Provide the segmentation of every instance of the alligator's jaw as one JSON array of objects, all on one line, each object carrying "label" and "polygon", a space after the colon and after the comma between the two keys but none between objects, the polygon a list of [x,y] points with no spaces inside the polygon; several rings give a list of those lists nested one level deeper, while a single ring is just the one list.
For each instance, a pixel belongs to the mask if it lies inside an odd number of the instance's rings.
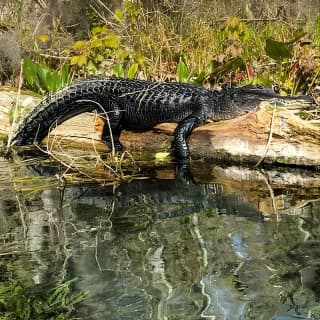
[{"label": "alligator's jaw", "polygon": [[305,109],[312,109],[318,106],[312,96],[301,96],[293,97],[287,96],[282,98],[277,98],[273,101],[268,102],[272,105],[274,105],[277,107],[289,109],[298,109],[296,110]]}]

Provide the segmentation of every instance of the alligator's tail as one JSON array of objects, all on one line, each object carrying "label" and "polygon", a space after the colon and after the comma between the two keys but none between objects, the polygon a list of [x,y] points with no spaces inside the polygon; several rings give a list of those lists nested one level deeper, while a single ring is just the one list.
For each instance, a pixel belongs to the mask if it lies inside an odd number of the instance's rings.
[{"label": "alligator's tail", "polygon": [[40,102],[39,105],[28,114],[19,127],[12,141],[11,145],[29,145],[41,141],[55,126],[74,116],[82,113],[91,111],[95,109],[99,110],[99,107],[105,99],[104,94],[108,79],[95,80],[90,79],[77,82],[49,96]]}]

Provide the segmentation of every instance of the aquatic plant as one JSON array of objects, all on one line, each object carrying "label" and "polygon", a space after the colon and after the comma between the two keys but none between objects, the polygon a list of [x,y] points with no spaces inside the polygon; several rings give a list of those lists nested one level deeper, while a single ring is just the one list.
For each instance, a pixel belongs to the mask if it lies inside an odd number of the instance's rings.
[{"label": "aquatic plant", "polygon": [[54,319],[58,320],[67,319],[74,305],[82,301],[86,298],[86,294],[82,292],[78,293],[72,293],[71,286],[78,279],[69,280],[55,286],[39,285],[31,285],[19,280],[16,280],[0,285],[0,318],[4,320],[31,320]]}]

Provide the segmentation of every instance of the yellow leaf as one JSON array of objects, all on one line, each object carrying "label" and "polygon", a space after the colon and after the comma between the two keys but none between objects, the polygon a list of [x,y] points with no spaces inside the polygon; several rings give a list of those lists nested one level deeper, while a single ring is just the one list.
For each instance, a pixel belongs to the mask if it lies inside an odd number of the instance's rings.
[{"label": "yellow leaf", "polygon": [[108,26],[104,25],[102,26],[101,27],[100,33],[101,31],[101,33],[105,33],[107,31],[107,27]]},{"label": "yellow leaf", "polygon": [[118,48],[120,44],[120,41],[118,37],[115,33],[110,33],[103,39],[104,41],[104,45],[109,48]]},{"label": "yellow leaf", "polygon": [[81,55],[77,56],[72,56],[70,59],[71,66],[72,65],[78,65],[79,67],[83,67],[82,66],[87,64],[87,57],[84,55]]},{"label": "yellow leaf", "polygon": [[241,22],[240,18],[238,17],[233,17],[235,16],[227,18],[226,23],[225,21],[226,26],[232,28],[236,28]]},{"label": "yellow leaf", "polygon": [[100,33],[101,29],[101,27],[100,26],[96,26],[92,28],[91,31],[92,35],[96,35],[96,34]]},{"label": "yellow leaf", "polygon": [[166,158],[171,154],[168,152],[157,152],[155,155],[156,162],[157,161],[162,161],[166,160]]},{"label": "yellow leaf", "polygon": [[125,17],[125,16],[123,11],[119,9],[116,9],[114,14],[115,16],[119,21],[123,21]]},{"label": "yellow leaf", "polygon": [[141,65],[143,65],[144,64],[146,60],[144,56],[139,52],[137,52],[134,57],[135,62]]},{"label": "yellow leaf", "polygon": [[46,34],[40,34],[38,37],[39,40],[44,43],[48,41],[49,40],[49,36]]},{"label": "yellow leaf", "polygon": [[70,59],[70,64],[73,65],[77,65],[79,57],[78,59],[78,56],[71,56]]},{"label": "yellow leaf", "polygon": [[80,67],[87,64],[87,57],[84,55],[80,55],[79,58],[78,62],[78,66]]},{"label": "yellow leaf", "polygon": [[82,50],[86,48],[86,42],[81,40],[74,42],[73,46],[72,47],[73,49],[81,51]]},{"label": "yellow leaf", "polygon": [[93,35],[104,33],[107,31],[107,26],[105,25],[101,26],[96,26],[91,29],[92,36]]},{"label": "yellow leaf", "polygon": [[98,48],[103,46],[103,44],[101,40],[101,39],[96,36],[93,36],[90,42],[90,47],[93,48]]}]

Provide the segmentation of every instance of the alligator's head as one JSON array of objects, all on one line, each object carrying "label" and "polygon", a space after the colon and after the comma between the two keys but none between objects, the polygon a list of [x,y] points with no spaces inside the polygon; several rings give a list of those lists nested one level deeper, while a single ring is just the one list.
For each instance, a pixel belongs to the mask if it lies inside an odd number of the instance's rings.
[{"label": "alligator's head", "polygon": [[269,103],[278,107],[284,107],[288,108],[293,107],[299,109],[307,109],[316,105],[315,100],[310,96],[282,96],[276,93],[270,88],[263,87],[259,86],[253,86],[249,85],[247,86],[227,89],[229,92],[228,102],[236,114],[237,111],[241,114],[249,111],[260,105],[260,103],[264,101]]}]

